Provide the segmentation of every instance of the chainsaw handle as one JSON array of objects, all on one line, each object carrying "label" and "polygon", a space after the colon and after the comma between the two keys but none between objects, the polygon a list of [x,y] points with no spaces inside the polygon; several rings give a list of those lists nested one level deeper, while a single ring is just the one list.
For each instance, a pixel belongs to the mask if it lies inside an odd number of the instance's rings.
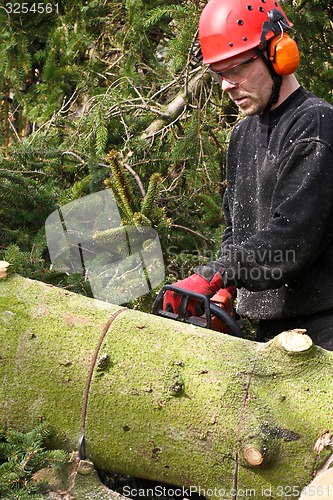
[{"label": "chainsaw handle", "polygon": [[[180,288],[174,285],[164,285],[160,291],[154,302],[152,310],[153,314],[188,323],[207,328],[211,328],[211,322],[210,305],[209,300],[206,296]],[[178,312],[176,313],[163,309],[164,296],[167,290],[180,294],[180,304],[178,308]],[[193,316],[188,316],[188,303],[190,299],[196,299],[203,303],[205,317]]]},{"label": "chainsaw handle", "polygon": [[[236,337],[243,338],[242,331],[238,324],[226,311],[226,310],[209,301],[207,296],[180,288],[174,285],[166,285],[163,286],[154,302],[152,310],[153,314],[188,323],[205,328],[211,328],[211,319],[212,315],[216,317],[225,323],[229,327],[231,335]],[[177,313],[164,310],[163,307],[164,296],[167,291],[172,291],[180,295],[180,305]],[[204,307],[204,312],[202,316],[188,316],[188,301],[191,299],[196,299],[202,303]]]}]

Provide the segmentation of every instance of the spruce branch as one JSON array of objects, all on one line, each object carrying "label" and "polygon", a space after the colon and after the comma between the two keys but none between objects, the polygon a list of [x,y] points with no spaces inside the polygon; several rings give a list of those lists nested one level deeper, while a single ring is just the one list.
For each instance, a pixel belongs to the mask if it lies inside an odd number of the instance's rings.
[{"label": "spruce branch", "polygon": [[141,212],[136,212],[133,217],[133,221],[135,226],[137,227],[144,226],[151,226],[152,224],[151,220],[147,217]]},{"label": "spruce branch", "polygon": [[212,197],[207,195],[203,193],[199,193],[198,196],[199,200],[203,202],[204,204],[208,209],[210,213],[216,215],[214,216],[218,217],[222,218],[222,212],[221,205],[215,201]]},{"label": "spruce branch", "polygon": [[129,185],[128,180],[125,174],[125,170],[120,160],[119,154],[115,151],[111,151],[108,155],[108,159],[109,159],[112,177],[111,186],[114,192],[119,198],[121,200],[124,211],[128,219],[133,219],[133,214],[137,211],[135,202],[134,197]]},{"label": "spruce branch", "polygon": [[211,244],[214,243],[214,240],[210,238],[205,237],[205,236],[198,232],[182,225],[174,224],[172,224],[172,227],[181,229],[187,232],[189,232],[197,236],[207,242]]},{"label": "spruce branch", "polygon": [[41,423],[33,430],[25,434],[15,430],[8,430],[0,442],[0,455],[2,459],[0,466],[0,494],[9,499],[15,491],[21,499],[26,495],[45,492],[48,486],[47,482],[36,482],[33,475],[39,470],[45,467],[60,467],[67,459],[67,454],[61,450],[46,450],[44,446],[44,441],[50,433],[48,426],[44,423]]},{"label": "spruce branch", "polygon": [[[106,245],[113,245],[113,249],[119,247],[118,251],[120,251],[126,242],[127,238],[127,234],[125,231],[125,226],[119,226],[121,227],[111,228],[106,230],[100,231],[96,231],[92,238],[96,243]],[[126,226],[126,229],[129,233],[131,230],[131,226]]]},{"label": "spruce branch", "polygon": [[146,217],[150,218],[153,210],[155,207],[160,190],[161,181],[161,177],[159,173],[155,173],[151,175],[146,196],[144,198],[141,205],[141,214]]}]

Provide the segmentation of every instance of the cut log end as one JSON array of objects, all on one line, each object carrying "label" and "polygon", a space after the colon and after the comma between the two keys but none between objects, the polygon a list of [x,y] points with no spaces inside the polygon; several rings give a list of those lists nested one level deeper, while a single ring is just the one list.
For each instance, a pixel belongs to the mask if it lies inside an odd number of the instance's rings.
[{"label": "cut log end", "polygon": [[8,274],[7,275],[7,270],[10,264],[8,262],[4,261],[0,261],[0,279],[4,279],[7,278]]},{"label": "cut log end", "polygon": [[246,462],[252,466],[256,466],[261,465],[264,459],[264,456],[261,450],[256,447],[256,446],[252,445],[248,445],[244,450],[243,453],[244,459],[245,457]]},{"label": "cut log end", "polygon": [[310,349],[313,344],[312,339],[307,335],[305,329],[294,329],[292,330],[285,331],[278,335],[277,340],[281,347],[285,350],[289,352],[304,352]]}]

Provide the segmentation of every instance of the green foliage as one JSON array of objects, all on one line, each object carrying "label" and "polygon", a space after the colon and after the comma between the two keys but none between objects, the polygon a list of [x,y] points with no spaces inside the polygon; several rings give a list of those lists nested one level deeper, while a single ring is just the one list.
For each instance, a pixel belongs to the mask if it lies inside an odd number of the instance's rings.
[{"label": "green foliage", "polygon": [[109,182],[118,202],[118,206],[123,212],[127,220],[132,221],[134,216],[134,213],[138,211],[138,207],[127,179],[126,172],[124,168],[121,164],[118,154],[114,151],[109,154],[109,158],[111,170],[111,180]]},{"label": "green foliage", "polygon": [[92,297],[92,293],[89,282],[85,278],[84,274],[76,273],[69,274],[59,271],[55,271],[50,268],[50,263],[43,258],[42,253],[45,246],[45,236],[41,234],[41,246],[35,245],[30,252],[23,252],[17,244],[10,244],[2,253],[2,258],[11,264],[7,271],[11,274],[16,274],[63,287],[73,292]]},{"label": "green foliage", "polygon": [[49,436],[50,432],[47,426],[44,423],[39,425],[31,431],[26,433],[22,433],[14,430],[10,430],[4,433],[0,438],[0,496],[4,498],[34,498],[43,498],[41,494],[47,492],[48,488],[48,484],[44,481],[35,481],[34,474],[41,469],[47,467],[60,467],[68,458],[67,454],[61,450],[46,450],[44,445],[45,439]]},{"label": "green foliage", "polygon": [[4,253],[4,259],[11,263],[9,270],[10,273],[16,273],[28,277],[40,280],[43,276],[45,271],[45,263],[40,253],[36,246],[29,252],[23,252],[17,244],[10,244],[6,249]]},{"label": "green foliage", "polygon": [[296,32],[295,36],[300,50],[301,58],[301,65],[297,72],[299,79],[304,86],[319,96],[333,103],[333,96],[332,92],[333,84],[332,54],[333,50],[333,32],[332,28],[333,18],[333,12],[332,5],[325,0],[314,0],[310,2],[307,0],[293,0],[289,6],[289,2],[285,7],[287,13],[293,21]]},{"label": "green foliage", "polygon": [[[24,250],[28,250],[34,242],[48,214],[51,207],[53,207],[53,194],[48,183],[45,183],[45,177],[43,173],[36,171],[32,172],[11,170],[7,168],[0,168],[0,213],[3,229],[2,242],[7,244],[13,242],[19,244]],[[51,184],[54,182],[50,180]]]},{"label": "green foliage", "polygon": [[153,215],[159,197],[159,193],[160,187],[162,181],[161,177],[159,173],[154,173],[150,178],[147,192],[141,204],[141,212],[143,216],[149,219],[154,217],[154,213]]},{"label": "green foliage", "polygon": [[171,5],[163,5],[156,7],[149,12],[144,21],[144,25],[148,27],[155,26],[161,23],[167,19],[171,21],[175,27],[173,34],[167,45],[165,52],[167,61],[170,63],[169,66],[172,71],[181,71],[186,64],[189,55],[188,52],[194,43],[195,39],[195,31],[192,27],[197,26],[199,18],[199,11],[195,2],[187,1],[181,4]]},{"label": "green foliage", "polygon": [[[123,215],[123,222],[124,226],[151,226],[156,228],[161,236],[169,226],[170,221],[166,216],[166,212],[164,208],[158,206],[158,202],[162,181],[160,174],[154,173],[150,176],[147,192],[139,199],[129,179],[126,169],[120,159],[119,154],[115,151],[111,151],[108,156],[111,174],[104,182],[107,187],[112,189],[114,195],[117,201],[117,205]],[[105,241],[105,239],[111,241],[113,233],[118,234],[119,230],[117,228],[105,231],[95,235],[96,241]]]},{"label": "green foliage", "polygon": [[[223,223],[221,206],[225,183],[225,156],[230,133],[238,119],[237,110],[196,61],[198,19],[205,1],[197,0],[93,0],[59,1],[59,11],[40,14],[9,15],[0,7],[0,257],[12,262],[12,269],[21,274],[57,284],[71,290],[90,295],[89,284],[81,274],[68,275],[51,271],[44,231],[45,220],[57,208],[79,198],[106,188],[113,189],[125,225],[138,227],[147,225],[157,229],[161,240],[169,281],[185,275],[199,262],[213,259],[218,255]],[[303,86],[332,102],[332,7],[322,0],[286,0],[283,5],[294,25],[303,61],[296,74]],[[109,235],[95,234],[104,239]]]}]

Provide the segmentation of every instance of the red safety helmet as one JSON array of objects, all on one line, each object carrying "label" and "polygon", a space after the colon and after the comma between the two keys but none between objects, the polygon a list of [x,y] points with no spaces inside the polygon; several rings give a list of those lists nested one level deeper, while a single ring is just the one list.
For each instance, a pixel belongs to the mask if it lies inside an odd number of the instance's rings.
[{"label": "red safety helmet", "polygon": [[202,11],[199,23],[199,38],[204,64],[212,64],[233,57],[256,47],[262,46],[265,42],[282,33],[292,25],[277,0],[210,0]]}]

